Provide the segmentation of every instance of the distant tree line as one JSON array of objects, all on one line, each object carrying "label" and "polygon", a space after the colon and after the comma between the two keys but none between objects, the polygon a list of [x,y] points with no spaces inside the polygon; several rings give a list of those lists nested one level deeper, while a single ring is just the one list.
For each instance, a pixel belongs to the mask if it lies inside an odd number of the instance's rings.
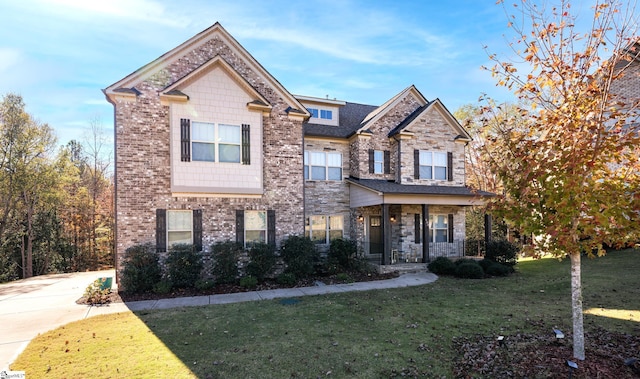
[{"label": "distant tree line", "polygon": [[109,172],[109,159],[105,157],[104,139],[97,120],[90,121],[86,141],[82,143],[74,140],[61,147],[57,146],[55,133],[50,126],[36,120],[25,111],[25,104],[21,96],[14,94],[3,95],[0,105],[0,282],[52,273],[92,270],[113,265],[114,244],[112,179]]}]

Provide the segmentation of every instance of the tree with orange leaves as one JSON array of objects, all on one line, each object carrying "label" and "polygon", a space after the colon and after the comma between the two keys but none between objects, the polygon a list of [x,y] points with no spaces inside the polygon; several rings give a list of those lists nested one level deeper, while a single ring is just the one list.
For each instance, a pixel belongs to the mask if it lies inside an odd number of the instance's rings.
[{"label": "tree with orange leaves", "polygon": [[589,28],[586,32],[578,32],[578,23],[584,21],[573,15],[570,2],[562,0],[557,6],[521,1],[508,13],[510,26],[517,38],[509,45],[522,62],[502,61],[495,55],[489,54],[495,65],[491,70],[499,85],[512,89],[524,106],[518,106],[522,122],[515,124],[506,119],[494,126],[501,114],[490,106],[484,108],[486,119],[493,121],[494,132],[487,142],[488,163],[501,180],[505,195],[496,199],[492,211],[507,219],[524,234],[535,236],[533,248],[539,253],[549,253],[559,258],[569,257],[571,264],[571,278],[573,337],[573,354],[576,359],[585,360],[585,351],[582,304],[581,258],[584,254],[593,257],[605,254],[603,246],[621,246],[640,240],[640,131],[637,121],[638,99],[623,98],[612,90],[612,83],[623,80],[635,80],[628,66],[640,53],[634,49],[637,20],[633,9],[611,0],[597,1],[592,9]]}]

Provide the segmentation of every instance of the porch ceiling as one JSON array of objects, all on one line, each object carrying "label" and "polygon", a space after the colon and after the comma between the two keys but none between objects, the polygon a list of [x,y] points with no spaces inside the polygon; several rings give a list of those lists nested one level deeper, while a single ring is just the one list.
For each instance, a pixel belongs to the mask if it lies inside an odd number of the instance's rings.
[{"label": "porch ceiling", "polygon": [[387,204],[417,204],[450,205],[467,206],[482,205],[487,197],[495,196],[494,194],[484,191],[475,191],[467,187],[440,186],[426,185],[404,185],[384,180],[364,179],[358,179],[350,178],[346,180],[350,185],[350,205],[352,208],[357,207]]}]

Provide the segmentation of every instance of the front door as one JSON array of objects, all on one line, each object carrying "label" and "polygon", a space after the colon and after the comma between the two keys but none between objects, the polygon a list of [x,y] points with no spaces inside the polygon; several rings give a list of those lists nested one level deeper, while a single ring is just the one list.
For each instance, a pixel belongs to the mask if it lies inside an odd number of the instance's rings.
[{"label": "front door", "polygon": [[383,245],[382,219],[381,216],[369,216],[369,254],[382,254],[384,246]]}]

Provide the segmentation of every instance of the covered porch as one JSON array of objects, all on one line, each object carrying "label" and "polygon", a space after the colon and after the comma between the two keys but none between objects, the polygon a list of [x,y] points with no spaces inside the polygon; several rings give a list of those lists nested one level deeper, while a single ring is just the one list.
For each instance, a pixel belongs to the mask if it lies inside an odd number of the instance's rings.
[{"label": "covered porch", "polygon": [[465,255],[465,211],[467,207],[483,204],[484,198],[494,195],[486,192],[475,192],[466,187],[415,185],[403,185],[382,180],[364,179],[360,180],[350,178],[350,203],[352,219],[356,221],[352,237],[358,242],[359,248],[366,259],[381,266],[416,264],[425,264],[438,257],[460,258]]}]

